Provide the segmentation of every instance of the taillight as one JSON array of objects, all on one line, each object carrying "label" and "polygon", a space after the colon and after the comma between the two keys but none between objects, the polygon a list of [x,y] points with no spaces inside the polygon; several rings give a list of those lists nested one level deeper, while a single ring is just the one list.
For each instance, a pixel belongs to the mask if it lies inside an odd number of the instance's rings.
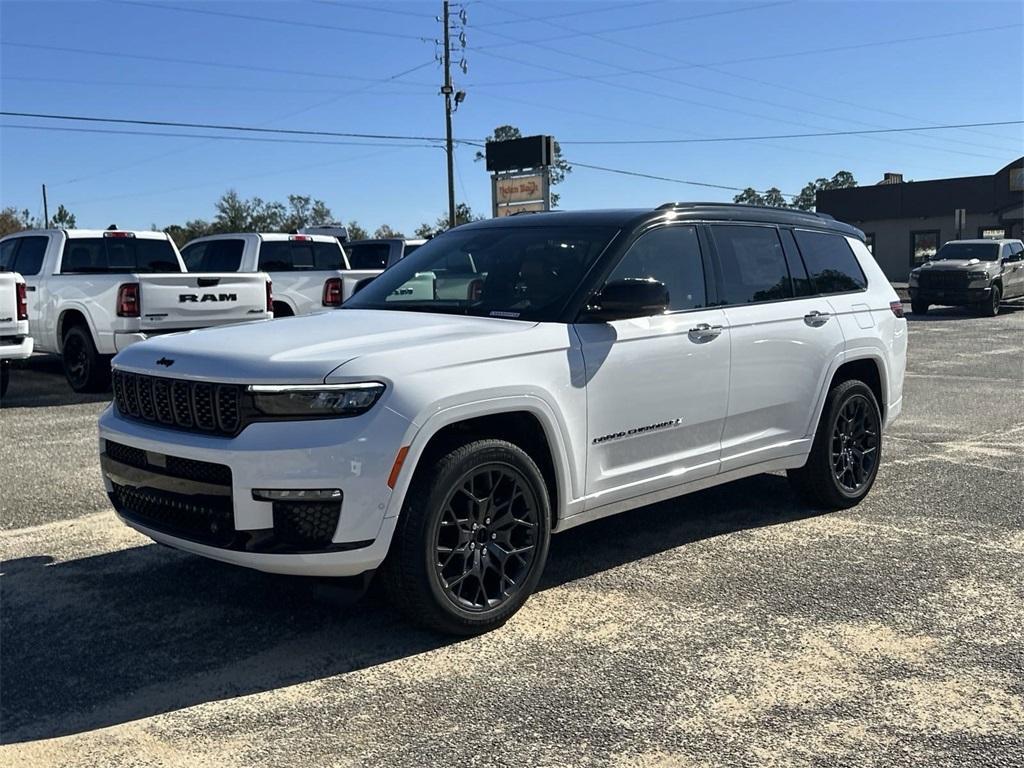
[{"label": "taillight", "polygon": [[288,240],[295,241],[311,241],[313,237],[306,235],[300,235],[291,235]]},{"label": "taillight", "polygon": [[324,284],[322,302],[324,306],[340,306],[342,302],[342,280],[339,278],[328,278]]},{"label": "taillight", "polygon": [[900,301],[890,302],[890,308],[894,315],[898,318],[903,318],[904,314],[903,303]]},{"label": "taillight", "polygon": [[266,311],[273,314],[273,304],[272,281],[267,279],[266,286]]},{"label": "taillight", "polygon": [[16,283],[17,321],[23,321],[28,320],[27,296],[25,283]]},{"label": "taillight", "polygon": [[117,315],[121,317],[140,317],[140,287],[138,283],[126,283],[120,285],[118,290],[117,307]]},{"label": "taillight", "polygon": [[481,299],[483,286],[483,281],[479,279],[474,279],[467,285],[467,299],[472,302],[478,301]]}]

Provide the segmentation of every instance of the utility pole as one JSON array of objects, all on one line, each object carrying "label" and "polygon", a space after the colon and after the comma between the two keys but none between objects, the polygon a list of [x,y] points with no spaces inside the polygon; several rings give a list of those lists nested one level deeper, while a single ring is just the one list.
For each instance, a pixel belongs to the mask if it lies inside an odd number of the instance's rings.
[{"label": "utility pole", "polygon": [[44,229],[48,229],[49,227],[48,207],[47,198],[46,185],[42,183],[42,196],[44,212]]},{"label": "utility pole", "polygon": [[441,90],[445,100],[446,138],[447,172],[449,215],[449,228],[456,226],[456,213],[454,179],[454,153],[452,123],[452,100],[453,90],[450,67],[451,62],[450,37],[449,0],[443,0],[443,47],[444,83]]}]

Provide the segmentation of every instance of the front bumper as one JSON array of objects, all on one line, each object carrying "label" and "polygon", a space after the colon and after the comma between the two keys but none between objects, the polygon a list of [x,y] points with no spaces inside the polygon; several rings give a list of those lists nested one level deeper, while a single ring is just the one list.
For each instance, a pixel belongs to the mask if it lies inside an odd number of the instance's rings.
[{"label": "front bumper", "polygon": [[[386,555],[395,519],[388,510],[391,493],[387,481],[395,456],[410,425],[406,418],[379,404],[368,415],[351,419],[251,424],[233,438],[187,432],[122,418],[112,406],[101,415],[99,426],[101,461],[105,487],[120,518],[128,525],[160,543],[214,559],[276,573],[328,576],[354,576],[377,567]],[[297,543],[282,527],[295,531],[286,514],[328,514],[314,505],[280,503],[254,498],[253,490],[341,489],[340,512],[329,521],[334,530],[323,532],[324,516],[315,521],[325,535]]]},{"label": "front bumper", "polygon": [[991,294],[991,285],[983,288],[968,288],[940,289],[928,287],[924,288],[911,286],[909,292],[912,301],[921,301],[933,304],[955,306],[981,303],[989,298]]},{"label": "front bumper", "polygon": [[34,344],[32,337],[28,336],[12,336],[8,337],[0,337],[0,360],[16,360],[25,359],[31,356],[33,352]]}]

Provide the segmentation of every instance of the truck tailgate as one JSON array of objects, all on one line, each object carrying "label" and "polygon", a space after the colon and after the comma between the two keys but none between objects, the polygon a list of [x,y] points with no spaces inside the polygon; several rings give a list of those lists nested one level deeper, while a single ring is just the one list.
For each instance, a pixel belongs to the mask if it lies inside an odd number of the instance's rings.
[{"label": "truck tailgate", "polygon": [[266,285],[269,279],[265,273],[175,273],[140,275],[141,330],[180,329],[191,329],[264,318],[269,316],[266,310]]},{"label": "truck tailgate", "polygon": [[17,319],[17,311],[18,307],[16,285],[18,281],[13,272],[0,272],[0,337],[21,335],[24,331],[19,331],[20,324]]}]

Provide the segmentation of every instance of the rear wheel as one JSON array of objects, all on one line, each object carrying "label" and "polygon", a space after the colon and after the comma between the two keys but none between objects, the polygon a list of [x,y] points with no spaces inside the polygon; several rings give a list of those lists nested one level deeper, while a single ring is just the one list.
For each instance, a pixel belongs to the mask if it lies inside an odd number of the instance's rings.
[{"label": "rear wheel", "polygon": [[998,315],[999,311],[1002,294],[1000,286],[997,284],[992,286],[988,299],[980,305],[980,311],[984,316],[993,317]]},{"label": "rear wheel", "polygon": [[74,325],[64,333],[62,349],[62,361],[66,377],[73,390],[80,393],[101,392],[110,388],[110,357],[98,354],[88,329],[80,325]]},{"label": "rear wheel", "polygon": [[5,360],[0,362],[0,397],[5,396],[9,386],[10,370],[9,362]]},{"label": "rear wheel", "polygon": [[384,588],[391,600],[411,621],[445,633],[467,635],[482,633],[500,626],[524,604],[539,580],[547,555],[550,536],[550,504],[543,476],[534,461],[518,446],[501,440],[487,439],[465,443],[418,471],[400,515],[391,548],[381,573]]},{"label": "rear wheel", "polygon": [[926,302],[920,301],[913,301],[911,305],[912,313],[916,315],[923,315],[927,314],[930,305]]},{"label": "rear wheel", "polygon": [[278,318],[294,316],[294,314],[289,305],[282,302],[273,302],[273,317]]},{"label": "rear wheel", "polygon": [[799,469],[787,471],[792,487],[811,505],[833,509],[853,507],[867,495],[875,480],[879,466],[882,444],[880,408],[872,390],[860,380],[849,380],[836,385],[829,392],[806,465]]}]

